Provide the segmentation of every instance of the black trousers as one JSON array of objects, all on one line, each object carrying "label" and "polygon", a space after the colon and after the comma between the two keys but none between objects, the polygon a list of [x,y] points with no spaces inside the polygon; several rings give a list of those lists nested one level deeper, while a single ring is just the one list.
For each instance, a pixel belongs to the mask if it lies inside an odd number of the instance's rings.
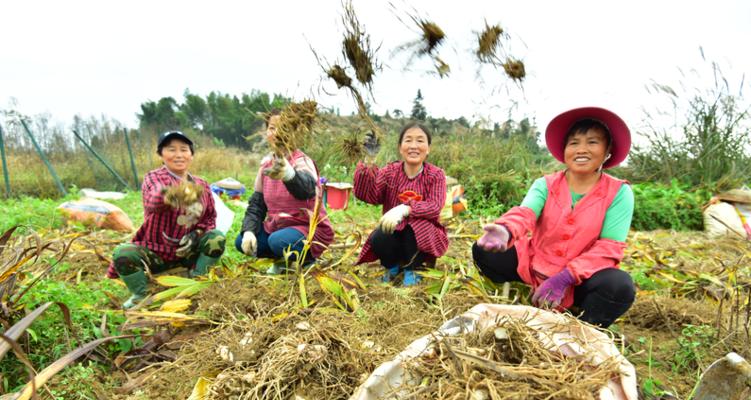
[{"label": "black trousers", "polygon": [[[628,310],[635,300],[635,287],[632,279],[627,272],[614,268],[607,268],[597,272],[574,288],[574,302],[571,311],[579,315],[582,320],[604,328],[610,325]],[[517,272],[518,260],[516,251],[513,247],[505,252],[496,253],[485,251],[475,243],[472,248],[473,257],[475,264],[486,277],[495,282],[501,282],[522,281]]]},{"label": "black trousers", "polygon": [[374,231],[370,238],[372,248],[375,253],[384,267],[389,268],[396,266],[400,266],[404,269],[409,268],[414,268],[421,265],[425,258],[425,254],[418,250],[415,235],[413,229],[407,225],[403,230],[394,232],[390,234],[385,233],[379,228]]}]

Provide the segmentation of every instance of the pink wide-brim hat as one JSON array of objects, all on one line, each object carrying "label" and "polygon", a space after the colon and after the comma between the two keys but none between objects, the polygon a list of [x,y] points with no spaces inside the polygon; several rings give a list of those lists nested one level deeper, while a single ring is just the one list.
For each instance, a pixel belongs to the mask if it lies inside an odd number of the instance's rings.
[{"label": "pink wide-brim hat", "polygon": [[566,136],[571,127],[578,121],[585,119],[592,119],[600,122],[607,127],[610,132],[611,152],[611,157],[603,164],[603,168],[611,168],[620,164],[627,156],[629,152],[631,144],[631,137],[629,128],[623,120],[617,115],[609,110],[597,107],[584,107],[569,110],[560,114],[551,120],[546,129],[546,144],[551,154],[560,162],[565,163],[564,156],[564,152]]}]

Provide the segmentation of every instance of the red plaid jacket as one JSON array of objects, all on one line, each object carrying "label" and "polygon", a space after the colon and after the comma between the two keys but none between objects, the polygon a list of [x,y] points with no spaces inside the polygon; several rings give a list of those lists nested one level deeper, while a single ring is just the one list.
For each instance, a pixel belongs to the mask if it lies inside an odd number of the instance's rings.
[{"label": "red plaid jacket", "polygon": [[179,184],[180,178],[172,174],[165,166],[145,174],[142,186],[142,195],[144,210],[144,224],[138,229],[131,243],[146,247],[156,253],[166,261],[176,260],[175,252],[178,246],[165,238],[165,235],[178,240],[191,230],[200,229],[206,231],[214,229],[216,225],[216,213],[214,201],[209,187],[206,181],[195,176],[190,175],[194,182],[204,187],[201,202],[204,206],[204,210],[197,224],[187,229],[183,226],[177,224],[177,218],[184,212],[172,208],[164,204],[163,187]]},{"label": "red plaid jacket", "polygon": [[[448,250],[448,239],[446,231],[439,221],[440,213],[445,203],[446,193],[446,180],[443,170],[427,162],[423,163],[423,171],[412,179],[408,178],[403,167],[403,161],[391,163],[380,169],[374,166],[369,168],[360,162],[357,166],[354,178],[354,193],[357,198],[368,203],[382,206],[383,213],[400,204],[405,204],[411,207],[410,215],[395,228],[398,232],[408,225],[412,227],[415,234],[418,249],[426,254],[426,259],[429,261],[441,256]],[[377,257],[371,246],[370,237],[363,247],[357,263],[376,261]]]}]

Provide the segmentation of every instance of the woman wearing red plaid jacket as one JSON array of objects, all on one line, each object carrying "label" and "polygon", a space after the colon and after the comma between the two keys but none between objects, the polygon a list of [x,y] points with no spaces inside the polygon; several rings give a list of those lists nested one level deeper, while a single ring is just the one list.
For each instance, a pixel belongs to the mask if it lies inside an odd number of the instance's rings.
[{"label": "woman wearing red plaid jacket", "polygon": [[425,161],[430,152],[431,134],[427,128],[417,123],[410,123],[400,131],[398,150],[403,160],[391,163],[382,168],[372,165],[358,164],[354,178],[354,193],[358,199],[376,205],[383,205],[383,214],[378,223],[378,227],[373,231],[364,246],[358,260],[357,264],[378,260],[386,270],[383,278],[385,282],[391,281],[403,270],[403,286],[415,285],[421,278],[414,271],[425,262],[434,260],[444,254],[448,247],[448,239],[445,228],[439,223],[439,216],[445,202],[446,192],[446,180],[443,170]]},{"label": "woman wearing red plaid jacket", "polygon": [[[163,166],[146,174],[142,186],[142,195],[144,210],[144,223],[136,233],[131,242],[120,245],[114,250],[113,259],[107,274],[112,278],[121,277],[131,293],[130,297],[122,306],[127,309],[131,308],[147,296],[147,279],[144,269],[145,264],[154,274],[179,266],[188,268],[190,277],[205,275],[211,266],[217,262],[225,249],[225,235],[216,228],[216,209],[208,184],[202,179],[189,173],[194,153],[193,142],[181,131],[170,131],[162,134],[158,140],[157,151],[163,162]],[[189,181],[204,188],[197,202],[186,207],[178,206],[169,200],[168,188],[177,186],[184,181]]]}]

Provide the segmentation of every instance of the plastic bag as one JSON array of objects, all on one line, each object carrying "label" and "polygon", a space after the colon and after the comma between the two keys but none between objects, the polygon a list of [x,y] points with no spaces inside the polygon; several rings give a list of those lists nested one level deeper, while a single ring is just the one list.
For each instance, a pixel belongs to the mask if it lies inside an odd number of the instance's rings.
[{"label": "plastic bag", "polygon": [[234,212],[230,210],[216,193],[212,192],[212,196],[214,200],[215,204],[215,209],[217,214],[216,219],[216,228],[224,234],[226,235],[232,224],[234,219]]},{"label": "plastic bag", "polygon": [[734,205],[726,202],[719,201],[708,206],[703,212],[704,220],[704,228],[709,236],[714,237],[729,235],[738,237],[747,238],[747,234],[745,229],[739,212]]},{"label": "plastic bag", "polygon": [[82,222],[85,226],[93,226],[104,229],[108,229],[123,232],[132,232],[134,228],[133,224],[129,217],[118,207],[107,202],[90,198],[84,198],[78,200],[66,202],[57,207],[66,219],[66,220]]}]

